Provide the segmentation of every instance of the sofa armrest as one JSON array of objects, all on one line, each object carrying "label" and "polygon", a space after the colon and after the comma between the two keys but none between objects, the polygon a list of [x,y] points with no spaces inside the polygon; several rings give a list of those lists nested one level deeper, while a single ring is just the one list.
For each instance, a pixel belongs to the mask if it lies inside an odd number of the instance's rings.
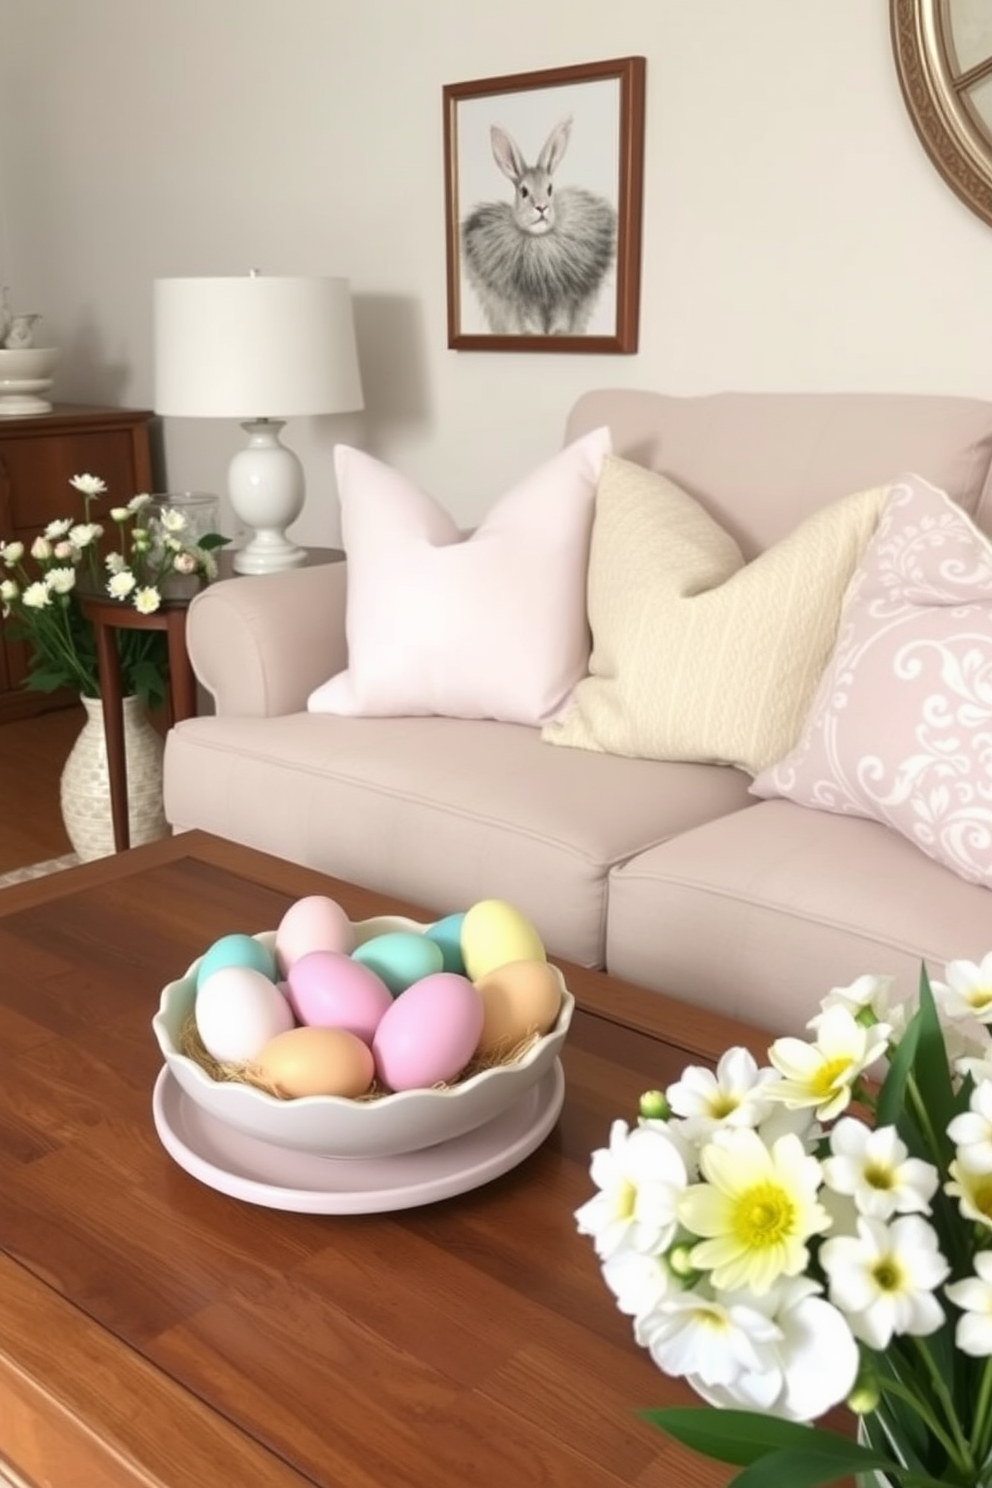
[{"label": "sofa armrest", "polygon": [[265,575],[238,577],[210,584],[191,603],[187,619],[187,646],[196,678],[213,697],[218,715],[252,717],[279,716],[304,711],[309,693],[347,665],[345,626],[346,566],[345,561]]}]

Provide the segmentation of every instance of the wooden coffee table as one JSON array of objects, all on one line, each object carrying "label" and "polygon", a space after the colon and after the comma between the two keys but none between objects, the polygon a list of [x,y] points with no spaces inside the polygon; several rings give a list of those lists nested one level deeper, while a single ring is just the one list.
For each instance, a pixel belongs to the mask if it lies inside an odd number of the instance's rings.
[{"label": "wooden coffee table", "polygon": [[239,1201],[198,1182],[167,1155],[153,1128],[150,1096],[162,1062],[149,1026],[163,985],[223,932],[273,928],[292,899],[317,891],[337,896],[353,918],[417,909],[198,833],[190,833],[0,892],[0,1478],[68,1488],[229,1485],[233,1488],[498,1488],[717,1488],[729,1472],[683,1451],[637,1418],[636,1408],[696,1399],[655,1370],[601,1281],[590,1242],[575,1231],[573,1211],[592,1193],[588,1160],[617,1116],[633,1116],[641,1090],[673,1080],[689,1057],[711,1060],[736,1041],[763,1053],[766,1041],[738,1024],[559,961],[579,1004],[565,1049],[566,1096],[558,1123],[539,1149],[509,1173],[456,1198],[394,1213],[339,1216],[289,1213]]}]

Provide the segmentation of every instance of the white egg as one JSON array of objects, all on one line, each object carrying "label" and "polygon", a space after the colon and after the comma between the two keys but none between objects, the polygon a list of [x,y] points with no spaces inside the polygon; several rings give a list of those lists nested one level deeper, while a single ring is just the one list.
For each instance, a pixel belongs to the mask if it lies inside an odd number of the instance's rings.
[{"label": "white egg", "polygon": [[295,1026],[295,1019],[285,996],[275,984],[260,972],[249,968],[232,966],[219,969],[208,977],[198,989],[194,1006],[196,1026],[204,1047],[212,1057],[222,1063],[238,1063],[254,1059],[262,1047],[274,1036]]}]

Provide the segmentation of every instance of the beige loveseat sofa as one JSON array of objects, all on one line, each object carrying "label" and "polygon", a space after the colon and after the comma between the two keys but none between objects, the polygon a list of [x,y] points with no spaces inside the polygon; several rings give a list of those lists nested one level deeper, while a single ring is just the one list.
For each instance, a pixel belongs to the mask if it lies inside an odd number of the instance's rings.
[{"label": "beige loveseat sofa", "polygon": [[[165,760],[166,813],[176,829],[199,827],[448,914],[486,896],[510,899],[533,919],[551,952],[784,1032],[800,1029],[826,990],[868,971],[895,974],[902,994],[914,993],[921,959],[938,973],[952,956],[978,959],[992,948],[992,891],[956,876],[887,825],[751,795],[747,771],[718,764],[659,761],[551,745],[537,729],[507,723],[433,717],[336,717],[305,711],[308,694],[348,662],[344,628],[347,564],[211,585],[190,607],[188,638],[193,665],[216,710],[171,730]],[[667,474],[719,520],[749,560],[834,499],[915,471],[954,497],[987,533],[992,531],[992,403],[930,396],[728,394],[680,398],[640,391],[600,391],[583,396],[568,418],[568,440],[606,423],[623,458]]]}]

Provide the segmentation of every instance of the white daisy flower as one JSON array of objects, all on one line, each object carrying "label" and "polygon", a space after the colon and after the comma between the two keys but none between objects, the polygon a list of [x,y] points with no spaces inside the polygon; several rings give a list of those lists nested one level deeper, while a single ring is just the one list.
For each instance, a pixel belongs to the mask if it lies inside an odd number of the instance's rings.
[{"label": "white daisy flower", "polygon": [[869,1012],[877,1022],[887,1023],[895,1034],[902,1033],[907,1020],[905,1007],[900,1003],[892,1003],[891,995],[895,982],[895,977],[867,974],[859,977],[848,986],[832,988],[820,1002],[821,1012],[808,1022],[807,1027],[815,1031],[824,1013],[834,1006],[844,1006],[855,1018]]},{"label": "white daisy flower", "polygon": [[96,523],[84,523],[74,525],[70,530],[68,536],[69,541],[78,549],[83,550],[95,544],[103,533],[103,527]]},{"label": "white daisy flower", "polygon": [[969,1101],[969,1110],[955,1117],[948,1125],[948,1135],[956,1145],[961,1162],[973,1173],[992,1174],[992,1080],[986,1079],[976,1086]]},{"label": "white daisy flower", "polygon": [[105,493],[107,488],[105,483],[101,478],[88,474],[82,474],[70,477],[69,484],[85,496],[93,496]]},{"label": "white daisy flower", "polygon": [[54,594],[67,594],[75,588],[76,582],[76,571],[72,568],[56,567],[48,570],[43,581]]},{"label": "white daisy flower", "polygon": [[128,597],[135,588],[137,582],[133,573],[125,567],[118,569],[111,570],[111,575],[106,584],[106,589],[112,598],[122,600]]},{"label": "white daisy flower", "polygon": [[[688,1382],[711,1406],[755,1410],[797,1422],[812,1422],[848,1397],[855,1383],[859,1366],[859,1349],[844,1316],[819,1293],[819,1286],[805,1277],[779,1282],[764,1299],[750,1299],[751,1306],[767,1314],[775,1323],[779,1337],[759,1348],[763,1370],[757,1374],[745,1369],[727,1386],[708,1385],[698,1376],[688,1375]],[[741,1295],[734,1292],[721,1298],[728,1305]]]},{"label": "white daisy flower", "polygon": [[127,562],[123,555],[119,552],[114,551],[105,555],[104,562],[105,567],[111,575],[116,575],[122,573],[127,567]]},{"label": "white daisy flower", "polygon": [[700,1066],[688,1066],[677,1081],[668,1087],[666,1094],[671,1111],[681,1119],[681,1129],[693,1141],[706,1141],[718,1127],[723,1125],[755,1127],[772,1109],[771,1103],[762,1097],[764,1084],[779,1078],[777,1072],[771,1068],[760,1069],[750,1052],[741,1046],[723,1053],[715,1070]]},{"label": "white daisy flower", "polygon": [[630,1248],[648,1255],[663,1251],[674,1239],[677,1222],[677,1204],[688,1179],[680,1152],[664,1131],[641,1125],[629,1130],[626,1122],[616,1120],[611,1127],[609,1147],[593,1152],[590,1173],[599,1192],[575,1212],[579,1233],[592,1236],[598,1257],[605,1260],[622,1248]]},{"label": "white daisy flower", "polygon": [[636,1251],[623,1249],[615,1252],[602,1262],[601,1270],[604,1280],[616,1299],[617,1307],[623,1314],[635,1317],[647,1316],[678,1286],[663,1254],[646,1255]]},{"label": "white daisy flower", "polygon": [[770,1062],[783,1076],[782,1080],[767,1087],[768,1099],[784,1101],[788,1106],[814,1106],[818,1120],[829,1121],[839,1115],[849,1104],[854,1083],[886,1050],[890,1026],[883,1023],[864,1028],[847,1008],[837,1005],[824,1012],[818,1021],[815,1043],[811,1044],[794,1037],[776,1038],[769,1051]]},{"label": "white daisy flower", "polygon": [[859,1120],[846,1117],[837,1122],[830,1134],[831,1156],[822,1161],[824,1180],[836,1193],[852,1197],[860,1214],[887,1221],[894,1213],[930,1213],[930,1200],[937,1189],[939,1178],[937,1169],[925,1161],[912,1157],[893,1126],[871,1129]]},{"label": "white daisy flower", "polygon": [[52,605],[52,595],[47,585],[42,581],[35,581],[27,586],[22,593],[21,600],[24,606],[30,609],[42,610]]},{"label": "white daisy flower", "polygon": [[992,1228],[992,1173],[973,1171],[959,1158],[951,1162],[948,1169],[951,1180],[944,1185],[944,1190],[950,1197],[957,1198],[960,1211],[964,1217],[988,1229]]},{"label": "white daisy flower", "polygon": [[137,590],[134,595],[134,604],[139,613],[146,615],[153,614],[159,609],[161,602],[161,596],[157,588],[150,586],[145,586]]},{"label": "white daisy flower", "polygon": [[859,1217],[857,1236],[841,1236],[825,1240],[818,1257],[829,1279],[829,1299],[846,1317],[854,1335],[873,1349],[885,1350],[894,1335],[926,1336],[938,1330],[945,1316],[934,1292],[951,1271],[939,1249],[936,1232],[925,1220],[912,1213],[895,1219],[890,1225],[868,1217]]},{"label": "white daisy flower", "polygon": [[945,1286],[944,1291],[946,1297],[963,1312],[956,1325],[955,1343],[963,1352],[975,1357],[992,1357],[992,1251],[981,1251],[975,1255],[973,1263],[976,1274]]},{"label": "white daisy flower", "polygon": [[722,1128],[700,1154],[700,1168],[705,1182],[689,1187],[682,1196],[677,1210],[682,1224],[700,1239],[690,1254],[697,1269],[710,1271],[712,1284],[719,1289],[749,1288],[760,1297],[781,1277],[799,1275],[808,1261],[807,1239],[830,1226],[829,1216],[816,1197],[822,1177],[819,1162],[807,1153],[799,1137],[784,1135],[769,1149],[752,1129]]},{"label": "white daisy flower", "polygon": [[71,519],[57,519],[48,523],[44,530],[44,536],[53,541],[63,537],[68,533],[72,525]]},{"label": "white daisy flower", "polygon": [[953,960],[945,968],[946,982],[931,981],[931,989],[938,1004],[947,1017],[954,1019],[970,1016],[985,1024],[992,1023],[992,952],[988,952],[979,964],[965,960]]},{"label": "white daisy flower", "polygon": [[128,511],[135,514],[141,511],[151,503],[152,499],[151,495],[146,493],[141,493],[132,497],[127,504]]},{"label": "white daisy flower", "polygon": [[750,1298],[735,1301],[730,1305],[697,1292],[683,1292],[666,1299],[654,1312],[635,1321],[635,1339],[648,1350],[658,1368],[670,1376],[690,1376],[708,1387],[732,1384],[745,1371],[757,1376],[766,1373],[770,1361],[762,1346],[775,1344],[781,1336],[777,1325],[755,1306]]},{"label": "white daisy flower", "polygon": [[24,555],[25,550],[23,542],[18,541],[0,542],[0,556],[7,567],[13,566],[20,562]]}]

